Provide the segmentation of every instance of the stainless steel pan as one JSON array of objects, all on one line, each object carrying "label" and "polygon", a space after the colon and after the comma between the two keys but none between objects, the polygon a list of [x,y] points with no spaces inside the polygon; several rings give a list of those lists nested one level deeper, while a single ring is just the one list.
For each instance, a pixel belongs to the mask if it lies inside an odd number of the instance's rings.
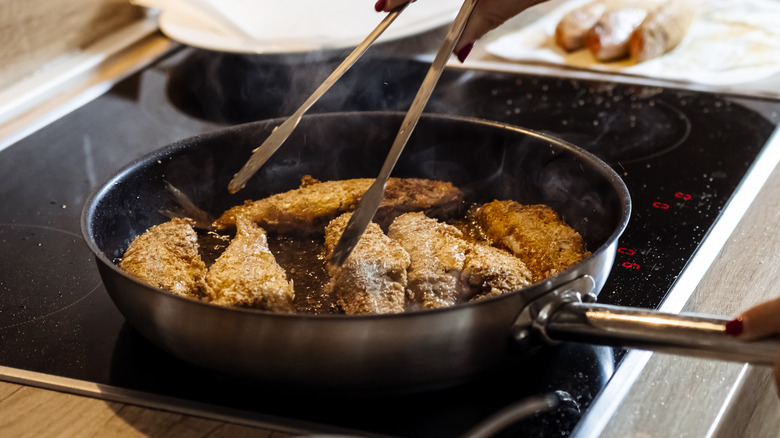
[{"label": "stainless steel pan", "polygon": [[402,120],[402,113],[327,113],[304,117],[293,136],[240,193],[230,196],[226,187],[249,153],[281,120],[251,123],[180,141],[128,165],[92,195],[83,209],[82,232],[95,257],[106,289],[128,322],[148,339],[170,353],[202,367],[256,381],[310,389],[351,390],[420,389],[450,385],[496,367],[518,352],[530,351],[538,342],[563,340],[632,346],[770,364],[780,345],[775,339],[745,345],[724,335],[724,320],[697,316],[662,315],[656,312],[591,304],[604,283],[613,263],[618,239],[630,217],[630,197],[624,184],[611,168],[592,155],[558,139],[503,124],[445,116],[424,115],[400,160],[393,176],[449,180],[461,188],[470,202],[482,202],[511,198],[522,203],[544,203],[556,209],[583,236],[593,255],[566,271],[524,289],[491,299],[444,309],[392,315],[360,316],[299,314],[276,314],[259,310],[221,307],[176,296],[140,283],[121,271],[115,263],[135,236],[166,219],[160,211],[173,206],[165,182],[182,190],[199,206],[216,216],[233,205],[297,187],[302,175],[309,174],[322,180],[374,176]]}]

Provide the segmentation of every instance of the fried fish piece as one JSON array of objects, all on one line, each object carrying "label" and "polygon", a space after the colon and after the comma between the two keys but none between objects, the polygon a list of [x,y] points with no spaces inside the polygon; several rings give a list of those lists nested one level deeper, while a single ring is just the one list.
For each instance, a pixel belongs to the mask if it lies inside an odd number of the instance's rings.
[{"label": "fried fish piece", "polygon": [[[399,244],[387,237],[378,224],[371,222],[352,252],[341,267],[329,266],[330,282],[325,286],[326,291],[336,297],[337,304],[349,315],[362,314],[399,313],[405,311],[405,291],[407,283],[407,272],[410,262],[409,255]],[[326,228],[325,243],[328,259],[343,232],[352,213],[345,213],[331,221]]]},{"label": "fried fish piece", "polygon": [[396,218],[388,229],[388,236],[400,244],[409,254],[411,262],[408,272],[407,298],[414,308],[429,309],[447,307],[466,301],[476,296],[495,295],[519,289],[530,284],[531,274],[522,261],[505,251],[465,239],[463,233],[456,227],[436,220],[419,212],[405,214]]},{"label": "fried fish piece", "polygon": [[586,43],[586,36],[590,30],[598,21],[610,3],[610,0],[594,0],[575,8],[564,15],[556,26],[555,33],[555,40],[557,45],[569,52],[584,48]]},{"label": "fried fish piece", "polygon": [[655,8],[632,34],[629,40],[630,56],[634,61],[639,62],[658,57],[674,49],[684,38],[693,22],[697,12],[697,2],[693,0],[669,0],[664,4]]},{"label": "fried fish piece", "polygon": [[610,3],[599,19],[586,36],[586,45],[595,59],[602,62],[611,61],[626,57],[630,54],[630,46],[629,41],[632,34],[646,18],[650,12],[661,4],[663,0],[622,0],[618,2]]},{"label": "fried fish piece", "polygon": [[408,283],[406,291],[408,299],[417,307],[427,309],[451,306],[462,300],[465,293],[460,278],[468,245],[459,229],[427,217],[422,213],[406,213],[396,218],[388,229],[388,236],[406,250],[410,257],[411,263],[408,270]]},{"label": "fried fish piece", "polygon": [[[292,232],[302,235],[310,235],[320,233],[328,222],[342,213],[354,210],[359,200],[375,179],[368,178],[328,181],[322,182],[305,175],[299,188],[267,197],[256,201],[245,201],[244,205],[231,208],[212,224],[217,229],[224,229],[234,225],[237,216],[245,216],[252,219],[269,232],[288,233]],[[374,220],[385,227],[396,215],[410,211],[438,209],[446,210],[457,205],[462,198],[462,192],[451,183],[426,179],[408,178],[390,178],[387,185],[385,196],[378,210]]]},{"label": "fried fish piece", "polygon": [[287,280],[286,272],[277,262],[268,245],[266,232],[251,220],[243,217],[237,217],[237,235],[209,269],[206,278],[206,292],[212,303],[222,305],[251,307],[280,312],[292,312],[294,295],[293,282]]},{"label": "fried fish piece", "polygon": [[542,280],[563,270],[587,257],[590,253],[585,248],[581,235],[564,222],[553,209],[545,205],[523,205],[513,201],[501,201],[497,200],[478,207],[469,212],[469,219],[493,245],[506,249],[522,260],[531,271],[534,281]]},{"label": "fried fish piece", "polygon": [[470,301],[473,301],[504,294],[508,292],[515,291],[532,284],[533,278],[532,273],[521,259],[504,250],[479,243],[474,243],[469,246],[464,263],[461,279],[468,284]]},{"label": "fried fish piece", "polygon": [[119,265],[123,269],[146,283],[155,287],[161,288],[182,296],[195,297],[203,296],[205,285],[206,267],[199,254],[198,249],[197,234],[194,229],[192,220],[184,218],[174,218],[169,221],[149,228],[145,233],[136,237],[127,249]]}]

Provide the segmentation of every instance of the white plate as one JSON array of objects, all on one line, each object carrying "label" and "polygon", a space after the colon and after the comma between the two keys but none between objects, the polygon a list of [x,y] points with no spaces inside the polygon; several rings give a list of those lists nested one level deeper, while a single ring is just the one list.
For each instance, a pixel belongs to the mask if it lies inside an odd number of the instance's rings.
[{"label": "white plate", "polygon": [[[213,50],[244,53],[285,53],[326,49],[337,49],[355,46],[366,37],[386,14],[375,12],[373,0],[158,0],[142,0],[135,3],[161,8],[160,28],[170,38],[188,45]],[[388,41],[418,34],[446,24],[454,20],[462,0],[423,0],[410,5],[383,34],[378,41]]]}]

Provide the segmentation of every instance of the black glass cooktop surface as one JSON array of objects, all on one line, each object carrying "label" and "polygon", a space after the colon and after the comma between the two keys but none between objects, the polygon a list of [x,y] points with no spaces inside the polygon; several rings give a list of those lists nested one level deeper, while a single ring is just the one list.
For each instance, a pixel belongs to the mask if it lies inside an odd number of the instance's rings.
[{"label": "black glass cooktop surface", "polygon": [[[619,364],[623,350],[575,344],[540,349],[536,354],[457,387],[411,395],[351,395],[286,392],[220,376],[182,362],[154,347],[127,324],[113,305],[100,281],[95,263],[81,237],[78,219],[87,196],[113,173],[136,158],[169,143],[228,125],[290,114],[326,76],[338,61],[255,57],[182,49],[116,85],[109,92],[0,152],[0,366],[108,385],[121,389],[224,408],[239,416],[291,427],[342,429],[361,434],[419,437],[456,437],[503,407],[529,396],[556,392],[563,401],[556,410],[518,422],[502,433],[507,436],[569,435]],[[659,306],[769,139],[778,122],[779,102],[673,89],[463,69],[447,69],[435,91],[426,111],[496,120],[556,135],[601,156],[624,178],[633,199],[632,220],[620,240],[616,263],[598,299],[604,303],[653,308]],[[367,57],[355,66],[311,111],[370,110],[406,110],[428,67],[419,61]]]}]

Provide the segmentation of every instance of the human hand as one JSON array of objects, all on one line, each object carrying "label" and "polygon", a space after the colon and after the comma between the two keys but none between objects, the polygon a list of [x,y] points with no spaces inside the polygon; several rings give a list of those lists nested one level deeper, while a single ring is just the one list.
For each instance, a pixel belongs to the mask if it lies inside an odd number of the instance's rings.
[{"label": "human hand", "polygon": [[[463,62],[473,47],[474,42],[509,19],[532,6],[541,3],[547,0],[479,0],[462,34],[455,47],[454,52],[460,61]],[[375,5],[375,10],[388,12],[411,0],[378,0]]]},{"label": "human hand", "polygon": [[[746,341],[757,339],[771,334],[780,333],[780,297],[757,305],[745,311],[734,320],[726,324],[726,333],[730,335]],[[780,397],[780,354],[774,365],[774,373],[776,388]]]}]

